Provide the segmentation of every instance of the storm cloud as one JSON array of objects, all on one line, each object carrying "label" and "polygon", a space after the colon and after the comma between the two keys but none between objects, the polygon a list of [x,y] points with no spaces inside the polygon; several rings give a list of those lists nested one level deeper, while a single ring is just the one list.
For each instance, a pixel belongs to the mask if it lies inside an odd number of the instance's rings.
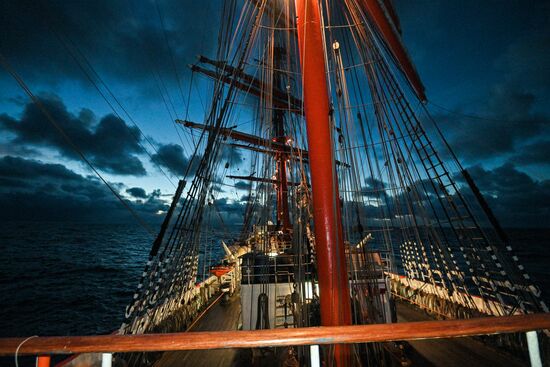
[{"label": "storm cloud", "polygon": [[[76,173],[60,164],[44,163],[40,161],[26,159],[18,157],[5,156],[0,159],[0,206],[3,210],[0,213],[1,220],[29,220],[111,222],[131,222],[135,219],[114,196],[104,184],[94,177],[86,177]],[[128,190],[132,193],[140,195],[142,200],[127,203],[146,221],[158,221],[157,211],[166,210],[166,203],[159,199],[158,194],[146,195],[143,189],[135,187]],[[114,188],[124,188],[121,183],[110,183]]]},{"label": "storm cloud", "polygon": [[[161,0],[153,2],[100,0],[94,1],[21,1],[4,1],[0,3],[0,21],[8,32],[1,32],[0,38],[3,54],[26,76],[36,81],[58,82],[60,77],[88,82],[77,64],[71,57],[66,47],[77,46],[101,74],[122,81],[148,83],[153,80],[153,69],[173,76],[174,72],[183,75],[183,68],[194,60],[197,51],[214,44],[215,32],[200,32],[208,25],[201,20],[208,16],[208,11],[216,11],[217,4],[207,6],[201,1],[191,1]],[[192,33],[197,37],[187,37]]]},{"label": "storm cloud", "polygon": [[158,148],[156,153],[152,155],[152,161],[160,166],[166,168],[170,172],[177,177],[183,176],[190,162],[185,156],[182,148],[180,145],[172,144],[165,144],[167,145],[162,145]]},{"label": "storm cloud", "polygon": [[146,192],[143,188],[137,187],[133,187],[128,189],[125,191],[133,197],[138,198],[147,198],[147,196]]},{"label": "storm cloud", "polygon": [[469,172],[484,195],[490,206],[505,227],[548,227],[550,215],[550,180],[535,180],[527,174],[519,170],[512,163],[508,163],[492,169],[486,169],[479,165],[468,168]]},{"label": "storm cloud", "polygon": [[[470,162],[478,162],[484,159],[493,158],[521,150],[524,145],[531,143],[541,135],[547,134],[550,128],[550,116],[536,111],[535,107],[536,95],[511,84],[503,84],[493,87],[486,99],[486,103],[480,110],[485,111],[482,119],[468,118],[467,112],[458,111],[445,114],[439,114],[435,118],[445,130],[445,134],[462,158]],[[534,145],[531,149],[544,147],[541,145]]]},{"label": "storm cloud", "polygon": [[530,165],[535,164],[546,165],[550,165],[550,140],[542,140],[524,146],[518,151],[517,155],[511,158],[511,162],[516,164],[523,165]]},{"label": "storm cloud", "polygon": [[249,182],[244,181],[240,180],[241,181],[237,181],[234,185],[235,188],[239,190],[249,190],[251,186],[251,183]]},{"label": "storm cloud", "polygon": [[[40,102],[73,143],[99,168],[112,174],[141,176],[146,174],[145,168],[137,155],[142,152],[140,147],[141,135],[138,127],[130,127],[121,119],[111,114],[106,115],[97,121],[93,112],[87,109],[81,109],[77,115],[68,111],[64,103],[58,98],[54,96],[40,97]],[[44,147],[56,150],[64,156],[73,159],[79,159],[78,155],[59,132],[52,125],[39,108],[33,103],[28,103],[24,107],[20,118],[14,118],[6,114],[0,114],[0,129],[13,135],[11,142],[14,145]]]},{"label": "storm cloud", "polygon": [[[548,150],[541,140],[550,133],[550,113],[544,101],[550,97],[550,70],[547,66],[550,62],[550,29],[540,22],[547,22],[546,12],[550,9],[548,3],[540,2],[533,5],[527,27],[532,27],[527,36],[511,39],[507,39],[500,55],[495,55],[492,61],[492,68],[487,72],[495,72],[497,76],[492,83],[480,84],[483,91],[470,103],[466,98],[464,106],[458,106],[435,117],[461,158],[472,164],[499,157],[512,158],[512,162],[517,165],[545,163],[542,157]],[[510,4],[511,8],[518,8],[520,4]],[[517,9],[526,13],[529,9]],[[525,158],[518,158],[524,154]]]}]

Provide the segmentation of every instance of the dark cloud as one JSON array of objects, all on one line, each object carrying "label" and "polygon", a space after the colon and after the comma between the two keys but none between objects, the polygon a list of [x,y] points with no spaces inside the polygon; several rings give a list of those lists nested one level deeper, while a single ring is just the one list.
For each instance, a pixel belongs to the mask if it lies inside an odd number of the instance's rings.
[{"label": "dark cloud", "polygon": [[365,186],[362,188],[361,193],[363,196],[373,198],[383,198],[387,195],[386,186],[384,182],[375,178],[367,177],[365,180]]},{"label": "dark cloud", "polygon": [[127,193],[136,198],[147,198],[147,196],[146,191],[142,188],[137,187],[133,187],[126,190]]},{"label": "dark cloud", "polygon": [[230,166],[237,166],[241,164],[244,158],[241,149],[234,147],[233,146],[224,144],[221,151],[220,159],[225,163],[229,163]]},{"label": "dark cloud", "polygon": [[[492,62],[485,67],[487,73],[494,73],[498,75],[488,92],[479,96],[483,102],[464,110],[457,108],[455,112],[467,114],[473,110],[474,114],[487,118],[475,119],[452,114],[442,116],[442,126],[456,149],[463,158],[471,162],[481,162],[487,158],[493,158],[503,155],[520,155],[524,152],[532,156],[524,159],[514,158],[513,162],[518,164],[533,163],[533,157],[540,154],[532,150],[541,151],[542,146],[532,143],[542,135],[548,135],[550,128],[550,114],[544,103],[550,96],[550,70],[547,66],[550,62],[550,29],[546,26],[548,19],[546,15],[550,7],[547,2],[535,2],[526,7],[515,4],[508,4],[510,12],[518,15],[511,22],[522,22],[522,27],[508,28],[492,36],[496,42],[502,44],[498,54],[494,50],[492,56],[484,62]],[[505,37],[504,34],[513,30],[514,38]],[[476,95],[475,83],[470,94]],[[488,11],[488,18],[494,15]],[[484,87],[479,81],[477,85]]]},{"label": "dark cloud", "polygon": [[[527,84],[534,87],[548,88],[550,81],[550,69],[548,66],[550,59],[550,32],[547,26],[541,27],[541,31],[532,33],[529,37],[517,42],[510,43],[506,51],[496,60],[495,65],[497,69],[503,72],[506,79],[513,82],[521,81],[523,84]],[[546,4],[546,12],[550,11],[550,5]]]},{"label": "dark cloud", "polygon": [[20,181],[24,187],[26,182],[30,179],[46,182],[49,182],[59,180],[65,180],[68,182],[81,179],[81,176],[69,170],[64,166],[60,164],[43,164],[36,161],[26,160],[22,158],[9,156],[5,156],[0,159],[0,177],[5,180]]},{"label": "dark cloud", "polygon": [[20,95],[12,97],[4,98],[5,101],[13,104],[17,106],[22,107],[27,103],[28,99],[21,95]]},{"label": "dark cloud", "polygon": [[30,157],[36,157],[40,155],[40,152],[34,148],[14,143],[11,141],[3,141],[0,145],[0,156],[7,155],[19,156]]},{"label": "dark cloud", "polygon": [[523,146],[519,151],[517,155],[511,158],[511,162],[520,165],[529,165],[533,164],[550,165],[550,140],[542,140]]},{"label": "dark cloud", "polygon": [[[467,169],[494,213],[504,227],[548,227],[550,223],[550,179],[536,180],[509,162],[491,169],[487,169],[480,165],[473,166]],[[362,222],[371,225],[378,225],[384,221],[390,220],[397,224],[396,220],[402,215],[409,216],[412,208],[415,213],[417,222],[422,223],[426,220],[433,221],[436,216],[441,220],[447,216],[438,198],[441,194],[438,184],[435,188],[430,181],[425,179],[415,181],[409,186],[415,190],[401,190],[396,194],[390,191],[388,186],[377,180],[368,179],[367,188],[377,187],[382,188],[381,198],[372,205],[372,201],[368,200],[372,196],[372,191],[364,191],[363,196],[367,199],[361,202],[351,201],[343,201],[344,207],[354,213],[358,205]],[[454,176],[462,195],[467,201],[472,212],[482,226],[489,225],[482,210],[462,175],[458,174]],[[460,202],[455,193],[451,193],[451,198],[455,198],[454,202]]]},{"label": "dark cloud", "polygon": [[214,201],[214,206],[215,210],[219,213],[219,217],[223,218],[224,222],[227,224],[238,224],[242,223],[245,210],[246,206],[246,203],[239,201],[234,201],[227,198],[219,198]]},{"label": "dark cloud", "polygon": [[469,168],[469,172],[484,195],[490,206],[505,227],[548,227],[550,223],[550,180],[537,181],[525,173],[520,171],[510,162],[494,169],[485,169],[479,165]]},{"label": "dark cloud", "polygon": [[[0,158],[0,216],[0,220],[39,220],[58,221],[129,222],[135,220],[132,216],[113,195],[103,183],[93,177],[85,177],[74,172],[59,164],[48,163],[9,156]],[[158,221],[157,211],[166,209],[166,204],[156,195],[151,195],[138,202],[127,202],[145,221]],[[122,187],[122,185],[114,183],[112,187]]]},{"label": "dark cloud", "polygon": [[[182,177],[185,173],[190,161],[185,157],[183,149],[180,145],[174,144],[165,144],[167,145],[162,145],[157,149],[157,153],[152,155],[152,161],[157,164],[167,169],[174,175],[177,177]],[[193,161],[196,162],[197,160]]]},{"label": "dark cloud", "polygon": [[458,110],[454,113],[444,114],[436,116],[436,120],[445,131],[445,135],[450,139],[452,145],[463,159],[473,162],[478,162],[487,158],[494,158],[504,154],[512,153],[528,141],[537,137],[541,134],[547,133],[550,126],[550,116],[536,112],[535,107],[536,96],[532,93],[510,84],[502,84],[494,87],[487,98],[487,104],[481,109],[482,115],[487,118],[479,119],[469,118],[466,112]]},{"label": "dark cloud", "polygon": [[69,39],[71,43],[77,45],[100,73],[125,81],[136,83],[152,78],[152,63],[174,81],[174,63],[180,75],[187,64],[193,61],[197,51],[215,46],[215,34],[204,20],[209,17],[208,11],[216,11],[218,5],[197,1],[158,0],[158,5],[164,19],[165,30],[173,56],[173,60],[166,44],[155,2],[115,0],[77,1],[40,1],[20,0],[16,1],[1,1],[0,6],[0,22],[8,32],[1,32],[0,38],[3,54],[28,77],[50,82],[68,78],[84,80],[84,76],[58,38]]},{"label": "dark cloud", "polygon": [[[40,98],[42,104],[55,121],[76,146],[99,168],[110,173],[122,175],[145,175],[146,171],[136,154],[141,152],[140,142],[141,138],[139,129],[128,126],[122,119],[110,114],[105,116],[95,123],[96,117],[89,109],[83,109],[76,115],[68,111],[63,102],[54,96],[49,96]],[[40,146],[55,149],[65,156],[75,159],[79,159],[79,157],[58,131],[52,125],[37,106],[33,103],[29,103],[24,107],[21,117],[17,119],[5,114],[0,114],[0,129],[15,136],[10,143],[22,146]]]},{"label": "dark cloud", "polygon": [[251,184],[250,182],[239,180],[241,181],[237,181],[234,185],[235,188],[241,190],[249,190],[251,186]]},{"label": "dark cloud", "polygon": [[[402,23],[404,39],[425,84],[429,100],[434,102],[434,111],[438,113],[436,120],[461,159],[473,164],[483,163],[488,159],[502,160],[521,151],[524,144],[530,144],[548,132],[550,121],[550,111],[546,102],[550,96],[550,28],[548,24],[549,1],[521,2],[507,2],[496,7],[492,2],[465,1],[460,3],[446,2],[434,2],[418,4],[407,1],[395,1]],[[440,113],[441,109],[436,105],[441,105],[452,113]],[[482,118],[470,118],[465,115],[474,115]]]},{"label": "dark cloud", "polygon": [[219,198],[221,199],[216,199],[214,202],[215,207],[221,212],[219,213],[241,213],[244,209],[244,207],[242,203],[236,201],[232,201],[227,198]]}]

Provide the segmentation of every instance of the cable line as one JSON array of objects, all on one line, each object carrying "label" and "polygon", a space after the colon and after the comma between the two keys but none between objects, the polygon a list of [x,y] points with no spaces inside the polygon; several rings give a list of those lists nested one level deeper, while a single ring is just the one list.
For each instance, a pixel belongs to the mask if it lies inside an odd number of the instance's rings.
[{"label": "cable line", "polygon": [[442,106],[431,101],[428,101],[428,105],[429,104],[444,111],[448,112],[455,115],[472,119],[495,122],[510,123],[516,122],[517,121],[509,120],[504,120],[494,119],[486,117],[469,114],[466,114],[454,111],[448,108]]},{"label": "cable line", "polygon": [[168,39],[168,35],[166,29],[164,19],[157,0],[155,0],[155,4],[156,8],[159,18],[164,37],[165,42],[169,52],[176,79],[182,100],[185,107],[189,104],[185,100],[180,76],[177,67],[174,53]]},{"label": "cable line", "polygon": [[[50,28],[54,34],[60,41],[67,50],[72,58],[73,58],[81,70],[106,102],[119,119],[123,120],[112,104],[101,90],[97,84],[86,70],[77,56],[77,54],[82,58],[85,64],[99,81],[116,103],[122,110],[128,118],[131,123],[137,128],[140,134],[149,144],[158,156],[159,152],[151,141],[143,132],[136,122],[96,71],[87,58],[78,47],[68,37],[66,41],[57,31],[52,28]],[[175,187],[176,186],[159,164],[154,160],[151,154],[143,145],[140,141],[139,137],[132,133],[132,135],[136,140],[138,144],[149,157],[152,163],[156,165],[157,167],[170,183]],[[74,53],[71,47],[71,45],[74,49]]]}]

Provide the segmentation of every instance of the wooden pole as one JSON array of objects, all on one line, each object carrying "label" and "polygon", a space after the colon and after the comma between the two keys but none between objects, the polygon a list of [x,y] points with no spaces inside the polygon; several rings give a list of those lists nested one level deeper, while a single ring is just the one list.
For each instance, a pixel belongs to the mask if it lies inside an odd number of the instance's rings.
[{"label": "wooden pole", "polygon": [[0,339],[0,355],[13,355],[20,344],[18,354],[25,355],[66,354],[99,352],[105,353],[219,349],[232,348],[254,348],[302,345],[383,342],[392,341],[458,337],[504,333],[523,332],[535,330],[550,329],[550,313],[539,313],[535,314],[500,317],[492,317],[458,320],[413,322],[404,323],[302,328],[257,330],[251,331],[191,332],[163,334],[118,335],[51,337],[35,337],[20,345],[27,338],[8,338]]}]

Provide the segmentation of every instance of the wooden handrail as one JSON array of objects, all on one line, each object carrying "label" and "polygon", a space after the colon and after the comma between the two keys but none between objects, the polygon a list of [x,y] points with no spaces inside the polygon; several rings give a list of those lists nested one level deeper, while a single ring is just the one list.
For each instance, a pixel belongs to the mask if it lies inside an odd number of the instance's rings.
[{"label": "wooden handrail", "polygon": [[380,342],[406,340],[462,337],[469,336],[531,331],[532,330],[550,329],[550,312],[536,314],[456,320],[412,322],[391,324],[381,324],[346,326],[298,328],[245,331],[191,332],[163,334],[119,335],[48,337],[34,337],[21,344],[27,338],[8,338],[0,339],[0,355],[13,355],[19,346],[18,355],[65,354],[99,352],[110,353],[119,352],[195,350],[231,348],[249,348],[298,345],[356,343]]}]

